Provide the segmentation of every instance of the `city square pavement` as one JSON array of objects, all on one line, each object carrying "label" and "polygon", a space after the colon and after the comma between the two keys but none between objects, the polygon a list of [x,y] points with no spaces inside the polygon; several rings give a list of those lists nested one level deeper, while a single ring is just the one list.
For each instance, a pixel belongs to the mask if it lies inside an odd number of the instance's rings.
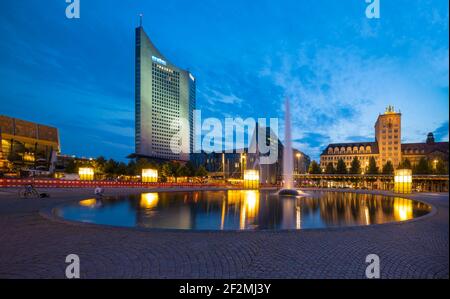
[{"label": "city square pavement", "polygon": [[[0,278],[65,278],[66,255],[77,254],[80,258],[81,278],[365,278],[367,254],[376,254],[380,257],[381,278],[448,278],[449,260],[448,230],[449,226],[448,194],[413,194],[408,197],[426,202],[434,206],[433,212],[421,218],[405,222],[362,227],[293,231],[246,231],[208,232],[145,230],[118,228],[66,222],[46,216],[42,212],[58,204],[91,196],[92,190],[50,189],[51,199],[18,199],[16,189],[0,189]],[[110,194],[141,192],[137,189],[111,189],[106,192]]]}]

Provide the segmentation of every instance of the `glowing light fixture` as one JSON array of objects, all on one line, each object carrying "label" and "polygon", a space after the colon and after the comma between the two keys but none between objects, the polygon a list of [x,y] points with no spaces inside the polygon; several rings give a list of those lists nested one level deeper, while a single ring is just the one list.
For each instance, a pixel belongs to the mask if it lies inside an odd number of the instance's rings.
[{"label": "glowing light fixture", "polygon": [[412,170],[410,169],[396,169],[394,173],[394,192],[397,193],[411,193],[412,187]]},{"label": "glowing light fixture", "polygon": [[94,169],[90,167],[80,167],[78,172],[80,179],[81,180],[85,180],[87,181],[94,180]]},{"label": "glowing light fixture", "polygon": [[259,171],[257,170],[245,170],[244,173],[244,188],[251,189],[258,189],[259,187]]},{"label": "glowing light fixture", "polygon": [[142,169],[142,182],[157,182],[158,180],[158,171],[155,169]]}]

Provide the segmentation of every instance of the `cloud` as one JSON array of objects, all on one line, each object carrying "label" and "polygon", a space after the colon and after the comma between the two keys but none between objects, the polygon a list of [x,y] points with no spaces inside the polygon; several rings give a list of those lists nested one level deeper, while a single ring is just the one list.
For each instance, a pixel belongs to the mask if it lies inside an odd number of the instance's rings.
[{"label": "cloud", "polygon": [[204,98],[209,104],[213,105],[218,103],[234,105],[240,106],[241,104],[244,100],[241,98],[232,93],[227,94],[214,90],[209,89],[207,92],[203,93],[202,94]]},{"label": "cloud", "polygon": [[[448,119],[442,105],[445,95],[439,90],[448,90],[448,82],[443,83],[448,77],[448,49],[427,47],[417,54],[423,62],[419,65],[412,59],[400,59],[396,57],[371,56],[353,47],[324,47],[310,43],[302,46],[296,54],[288,53],[281,53],[263,66],[259,73],[262,78],[270,77],[276,86],[282,88],[284,95],[291,99],[293,136],[314,153],[318,153],[329,143],[349,142],[374,140],[374,124],[378,115],[387,105],[392,104],[403,111],[403,136],[407,136],[406,140],[424,138],[416,133],[416,129],[428,121],[431,125],[435,121]],[[277,99],[273,102],[283,111],[283,100]],[[310,138],[316,135],[328,137],[319,139]]]},{"label": "cloud", "polygon": [[437,128],[433,131],[436,141],[448,141],[449,139],[449,122],[447,121],[443,123]]}]

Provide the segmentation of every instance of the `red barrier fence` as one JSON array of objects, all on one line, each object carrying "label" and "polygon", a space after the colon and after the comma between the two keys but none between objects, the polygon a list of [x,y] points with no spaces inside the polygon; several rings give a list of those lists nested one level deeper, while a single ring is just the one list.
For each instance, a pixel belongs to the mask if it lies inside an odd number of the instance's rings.
[{"label": "red barrier fence", "polygon": [[13,187],[22,187],[30,184],[37,188],[94,188],[97,186],[115,188],[119,187],[126,188],[153,188],[176,187],[226,187],[226,184],[212,183],[146,183],[138,182],[116,181],[91,181],[71,180],[49,179],[36,179],[31,178],[27,179],[0,179],[0,188]]}]

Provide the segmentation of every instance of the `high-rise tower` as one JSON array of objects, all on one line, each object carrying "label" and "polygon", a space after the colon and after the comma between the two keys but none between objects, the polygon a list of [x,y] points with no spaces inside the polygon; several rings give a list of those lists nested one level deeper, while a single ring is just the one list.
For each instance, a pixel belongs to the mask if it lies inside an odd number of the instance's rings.
[{"label": "high-rise tower", "polygon": [[391,161],[395,169],[401,161],[401,113],[395,111],[393,106],[388,106],[384,114],[380,114],[376,122],[375,127],[375,138],[378,145],[379,154],[378,165],[380,169],[387,161]]},{"label": "high-rise tower", "polygon": [[196,94],[196,84],[194,76],[189,72],[179,68],[168,61],[155,47],[145,32],[141,24],[136,28],[135,81],[135,152],[136,156],[167,160],[180,160],[185,161],[189,160],[189,153],[193,153],[193,112],[195,108]]}]

